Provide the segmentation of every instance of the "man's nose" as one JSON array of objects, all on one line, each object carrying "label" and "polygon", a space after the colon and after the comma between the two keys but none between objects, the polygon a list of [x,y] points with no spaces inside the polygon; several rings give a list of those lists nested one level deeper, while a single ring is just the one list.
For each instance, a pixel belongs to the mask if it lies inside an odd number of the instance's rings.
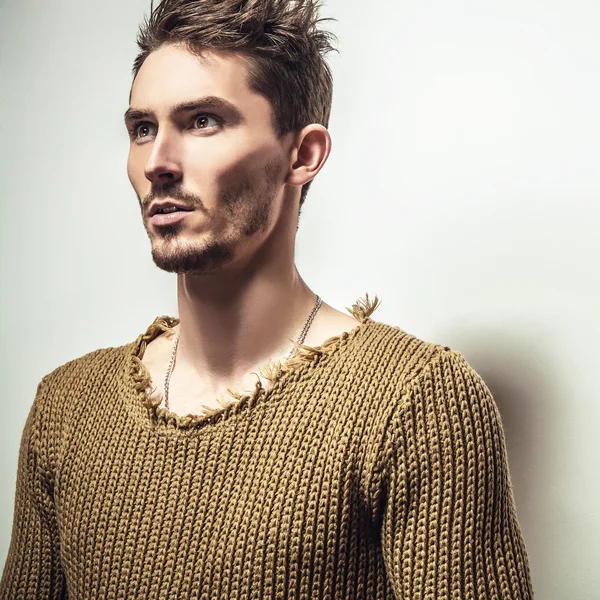
[{"label": "man's nose", "polygon": [[145,176],[151,182],[155,182],[169,180],[174,181],[180,179],[182,175],[181,162],[180,163],[178,144],[176,136],[163,129],[157,135],[153,143],[151,152],[146,163],[145,170]]}]

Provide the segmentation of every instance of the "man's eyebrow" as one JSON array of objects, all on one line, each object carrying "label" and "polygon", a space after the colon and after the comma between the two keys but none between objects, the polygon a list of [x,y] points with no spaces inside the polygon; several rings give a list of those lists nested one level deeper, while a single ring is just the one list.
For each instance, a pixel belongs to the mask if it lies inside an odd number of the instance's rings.
[{"label": "man's eyebrow", "polygon": [[[199,109],[205,109],[209,110],[216,109],[223,109],[229,112],[230,118],[229,120],[235,124],[244,121],[243,116],[237,107],[223,98],[218,96],[208,96],[183,102],[173,106],[170,111],[170,118],[179,114]],[[152,111],[145,109],[138,109],[129,107],[124,115],[125,123],[152,116]]]}]

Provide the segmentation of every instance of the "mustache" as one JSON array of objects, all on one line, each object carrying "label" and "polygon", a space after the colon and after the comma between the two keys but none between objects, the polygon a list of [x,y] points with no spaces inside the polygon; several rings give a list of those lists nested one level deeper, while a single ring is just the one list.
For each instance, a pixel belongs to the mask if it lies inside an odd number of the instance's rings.
[{"label": "mustache", "polygon": [[144,208],[144,212],[147,212],[152,202],[159,199],[168,198],[179,201],[192,208],[198,208],[203,206],[201,199],[195,195],[183,190],[180,184],[176,184],[174,185],[152,185],[150,192],[145,198],[143,204]]}]

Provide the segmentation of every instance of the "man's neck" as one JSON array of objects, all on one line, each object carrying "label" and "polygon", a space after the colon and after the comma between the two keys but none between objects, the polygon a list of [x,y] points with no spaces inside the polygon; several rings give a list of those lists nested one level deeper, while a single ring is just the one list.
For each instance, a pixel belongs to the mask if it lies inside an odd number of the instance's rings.
[{"label": "man's neck", "polygon": [[294,267],[292,275],[286,279],[281,277],[256,279],[249,281],[232,278],[227,283],[206,285],[202,278],[178,275],[178,299],[180,323],[175,329],[181,333],[177,349],[176,363],[181,376],[191,379],[197,377],[215,387],[239,380],[258,365],[262,365],[270,359],[283,358],[293,347],[289,339],[295,340],[315,306],[316,294],[309,289]]}]

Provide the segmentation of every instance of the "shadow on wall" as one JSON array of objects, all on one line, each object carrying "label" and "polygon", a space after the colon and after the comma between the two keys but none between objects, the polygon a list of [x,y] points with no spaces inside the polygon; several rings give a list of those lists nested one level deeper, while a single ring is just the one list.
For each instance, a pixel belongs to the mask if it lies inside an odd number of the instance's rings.
[{"label": "shadow on wall", "polygon": [[[552,532],[556,530],[557,496],[553,491],[564,489],[564,482],[559,481],[556,465],[564,462],[565,436],[559,425],[567,420],[568,391],[561,386],[558,359],[550,354],[550,330],[540,328],[537,336],[535,323],[527,322],[520,325],[514,322],[492,330],[488,325],[474,328],[472,323],[453,323],[453,331],[437,332],[436,339],[448,341],[452,349],[460,352],[483,379],[490,390],[499,409],[506,441],[507,452],[518,517],[529,557],[534,593],[540,597],[562,597],[557,589],[567,582],[561,582],[561,573],[565,570],[564,558],[556,546]],[[570,596],[565,588],[565,597]]]}]

